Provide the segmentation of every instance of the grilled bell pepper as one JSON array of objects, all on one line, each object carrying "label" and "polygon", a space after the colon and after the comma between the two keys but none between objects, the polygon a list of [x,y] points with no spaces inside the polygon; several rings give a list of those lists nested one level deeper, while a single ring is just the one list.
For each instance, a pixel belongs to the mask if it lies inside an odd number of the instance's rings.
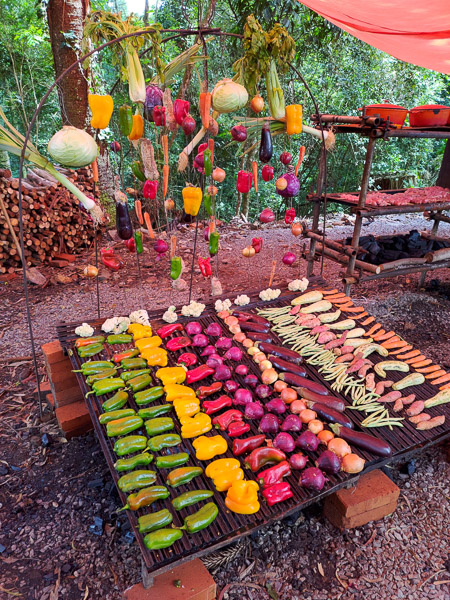
[{"label": "grilled bell pepper", "polygon": [[206,211],[209,216],[212,216],[214,213],[213,199],[210,193],[205,193],[204,198],[204,206]]},{"label": "grilled bell pepper", "polygon": [[159,451],[165,448],[172,447],[177,445],[181,443],[181,437],[177,434],[169,433],[165,433],[167,434],[158,435],[151,438],[148,442],[148,446],[150,450],[155,451]]},{"label": "grilled bell pepper", "polygon": [[140,323],[131,323],[126,331],[131,334],[132,334],[135,341],[145,338],[149,338],[153,336],[153,332],[151,326],[147,325],[144,325]]},{"label": "grilled bell pepper", "polygon": [[178,398],[173,401],[173,406],[178,418],[180,419],[193,416],[200,412],[200,404],[198,399],[184,398]]},{"label": "grilled bell pepper", "polygon": [[160,105],[153,107],[152,114],[153,120],[156,126],[163,127],[167,126],[166,125],[166,113],[165,115],[166,110],[164,106],[158,106]]},{"label": "grilled bell pepper", "polygon": [[153,348],[158,347],[162,344],[162,340],[160,336],[156,335],[151,337],[147,336],[143,338],[135,340],[135,345],[141,352],[145,350]]},{"label": "grilled bell pepper", "polygon": [[113,392],[126,386],[122,379],[118,378],[108,378],[94,383],[92,386],[93,390],[86,394],[86,397],[91,394],[95,393],[96,396],[100,396],[109,393]]},{"label": "grilled bell pepper", "polygon": [[225,395],[221,395],[218,399],[209,401],[205,401],[202,403],[202,407],[205,413],[209,415],[213,414],[225,408],[232,406],[233,402],[231,398]]},{"label": "grilled bell pepper", "polygon": [[202,190],[200,187],[188,186],[182,189],[182,196],[184,204],[184,210],[187,215],[197,216],[201,205],[202,199]]},{"label": "grilled bell pepper", "polygon": [[174,423],[172,418],[168,417],[157,417],[145,421],[145,427],[148,435],[153,436],[165,433],[174,429]]},{"label": "grilled bell pepper", "polygon": [[252,186],[253,176],[251,172],[243,171],[245,170],[239,170],[237,177],[237,182],[236,187],[237,191],[243,194],[249,193]]},{"label": "grilled bell pepper", "polygon": [[86,376],[93,374],[99,373],[107,369],[114,367],[113,363],[109,361],[90,361],[88,362],[82,363],[80,370],[73,370],[74,373],[80,372]]},{"label": "grilled bell pepper", "polygon": [[184,526],[180,529],[185,529],[189,533],[196,533],[208,527],[216,518],[218,514],[218,506],[213,502],[209,502],[202,507],[196,512],[184,518]]},{"label": "grilled bell pepper", "polygon": [[182,364],[186,366],[187,367],[195,365],[198,361],[197,357],[194,353],[185,352],[179,356],[177,360],[177,364]]},{"label": "grilled bell pepper", "polygon": [[171,324],[165,325],[159,329],[156,332],[159,337],[163,339],[169,336],[173,333],[178,331],[182,331],[184,328],[182,324],[180,323],[174,323],[176,324]]},{"label": "grilled bell pepper", "polygon": [[108,127],[114,108],[113,98],[109,95],[88,94],[88,101],[92,114],[90,124],[93,129],[104,129]]},{"label": "grilled bell pepper", "polygon": [[129,434],[130,433],[141,427],[143,423],[143,419],[137,415],[125,417],[107,423],[107,437],[116,437]]},{"label": "grilled bell pepper", "polygon": [[210,258],[204,258],[200,256],[198,258],[198,263],[200,270],[201,274],[205,277],[210,277],[212,274],[212,267],[210,262]]},{"label": "grilled bell pepper", "polygon": [[91,344],[87,346],[82,346],[77,349],[78,353],[78,354],[81,358],[85,358],[93,356],[103,351],[104,347],[105,346],[101,343],[94,343],[96,344]]},{"label": "grilled bell pepper", "polygon": [[214,418],[212,422],[214,426],[222,431],[226,431],[231,422],[243,421],[243,416],[242,412],[236,409],[230,409],[224,413]]},{"label": "grilled bell pepper", "polygon": [[259,484],[263,487],[267,487],[279,482],[285,477],[291,474],[290,464],[285,460],[263,471],[258,474],[258,480]]},{"label": "grilled bell pepper", "polygon": [[244,472],[240,467],[240,463],[237,459],[231,458],[224,458],[220,459],[217,459],[208,465],[204,474],[212,479],[215,486],[218,491],[227,491],[234,481],[242,480],[244,477]]},{"label": "grilled bell pepper", "polygon": [[295,208],[290,208],[286,210],[284,220],[286,224],[292,224],[295,218]]},{"label": "grilled bell pepper", "polygon": [[159,186],[159,184],[157,180],[146,180],[143,187],[143,194],[144,198],[148,199],[153,200],[156,198]]},{"label": "grilled bell pepper", "polygon": [[255,251],[255,255],[256,254],[260,252],[262,248],[263,242],[262,238],[252,238],[252,244],[251,244]]},{"label": "grilled bell pepper", "polygon": [[203,164],[204,172],[205,176],[209,177],[211,175],[212,171],[212,157],[211,150],[207,148],[204,152],[204,166]]},{"label": "grilled bell pepper", "polygon": [[268,447],[266,446],[257,448],[251,452],[246,461],[245,466],[255,472],[265,465],[271,463],[278,463],[282,461],[286,460],[286,456],[284,452],[273,447]]},{"label": "grilled bell pepper", "polygon": [[112,410],[114,411],[104,413],[99,416],[99,421],[102,425],[106,425],[111,422],[127,417],[134,416],[136,414],[134,409],[131,408],[127,409]]},{"label": "grilled bell pepper", "polygon": [[142,516],[138,518],[138,525],[140,533],[147,533],[155,531],[162,528],[167,527],[172,523],[173,517],[168,509],[163,509],[159,511]]},{"label": "grilled bell pepper", "polygon": [[143,237],[142,232],[139,230],[134,232],[134,238],[136,246],[136,250],[137,254],[142,254],[143,252]]},{"label": "grilled bell pepper", "polygon": [[160,386],[154,386],[154,387],[147,389],[141,391],[134,394],[134,399],[137,405],[140,406],[147,404],[163,396],[164,392],[163,388]]},{"label": "grilled bell pepper", "polygon": [[302,105],[295,104],[286,106],[285,110],[286,120],[286,131],[288,135],[298,134],[302,132]]},{"label": "grilled bell pepper", "polygon": [[112,345],[119,344],[123,344],[132,342],[132,336],[127,334],[112,334],[107,337],[107,340],[108,344]]},{"label": "grilled bell pepper", "polygon": [[128,350],[121,353],[118,353],[113,356],[113,359],[114,363],[119,363],[124,359],[136,357],[139,353],[139,351],[136,347],[132,349]]},{"label": "grilled bell pepper", "polygon": [[122,456],[128,454],[136,452],[140,452],[146,449],[147,443],[148,441],[146,437],[141,435],[135,435],[122,438],[116,441],[114,445],[114,451],[118,456]]},{"label": "grilled bell pepper", "polygon": [[121,510],[129,509],[130,510],[135,511],[146,506],[150,506],[154,502],[158,500],[163,500],[168,498],[170,494],[169,490],[164,486],[153,486],[139,490],[139,492],[129,495],[127,499],[127,503]]},{"label": "grilled bell pepper", "polygon": [[132,117],[132,129],[128,137],[129,140],[132,141],[140,139],[143,135],[144,125],[142,116],[139,114],[134,114]]},{"label": "grilled bell pepper", "polygon": [[173,256],[171,259],[170,266],[170,276],[172,280],[176,280],[180,277],[182,270],[182,262],[181,257],[177,256]]},{"label": "grilled bell pepper", "polygon": [[185,452],[181,452],[176,454],[171,454],[157,457],[155,463],[157,468],[169,468],[178,467],[186,463],[189,459],[189,454]]},{"label": "grilled bell pepper", "polygon": [[240,514],[255,514],[260,508],[257,491],[258,491],[258,484],[254,481],[235,481],[228,490],[225,502],[226,506],[233,512]]},{"label": "grilled bell pepper", "polygon": [[135,393],[145,389],[152,383],[152,378],[150,374],[143,374],[128,380],[127,384],[134,394]]},{"label": "grilled bell pepper", "polygon": [[248,423],[244,422],[232,422],[228,427],[227,432],[230,437],[237,437],[246,433],[250,430],[250,426]]},{"label": "grilled bell pepper", "polygon": [[120,376],[121,378],[124,382],[128,382],[129,380],[134,378],[145,374],[148,374],[152,371],[148,368],[144,368],[146,369],[140,369],[132,371],[127,371],[123,372]]},{"label": "grilled bell pepper", "polygon": [[139,466],[146,466],[153,461],[153,455],[147,452],[144,452],[125,459],[118,459],[114,465],[115,469],[119,472],[126,471],[134,469]]},{"label": "grilled bell pepper", "polygon": [[120,490],[126,493],[135,489],[144,488],[148,486],[153,484],[156,480],[156,472],[148,470],[137,470],[126,474],[119,478],[117,484]]},{"label": "grilled bell pepper", "polygon": [[211,367],[207,366],[206,364],[202,364],[194,369],[188,370],[186,374],[186,383],[189,384],[199,381],[213,374],[216,371]]},{"label": "grilled bell pepper", "polygon": [[218,252],[219,248],[219,244],[220,234],[215,231],[211,232],[209,237],[208,248],[210,256],[215,256]]},{"label": "grilled bell pepper", "polygon": [[232,451],[235,456],[239,456],[245,453],[253,450],[259,447],[264,443],[266,438],[265,434],[260,434],[248,438],[238,439],[233,440]]},{"label": "grilled bell pepper", "polygon": [[97,335],[99,336],[94,336],[86,338],[78,338],[75,342],[75,347],[77,348],[85,346],[96,343],[102,343],[105,341],[105,337],[101,335]]},{"label": "grilled bell pepper", "polygon": [[128,394],[123,390],[118,390],[113,396],[113,397],[105,401],[102,405],[102,409],[106,412],[115,411],[122,408],[126,404],[128,400]]},{"label": "grilled bell pepper", "polygon": [[186,378],[186,370],[182,367],[170,367],[166,368],[157,369],[156,376],[159,380],[160,379],[164,387],[168,386],[170,384],[180,384],[184,382]]},{"label": "grilled bell pepper", "polygon": [[223,386],[222,382],[218,381],[220,382],[215,382],[209,386],[200,386],[196,391],[197,396],[199,399],[203,399],[221,390]]},{"label": "grilled bell pepper", "polygon": [[202,434],[206,433],[212,429],[212,425],[210,417],[204,413],[199,413],[192,417],[184,417],[179,419],[182,424],[181,431],[182,438],[191,438],[196,437]]},{"label": "grilled bell pepper", "polygon": [[209,460],[226,452],[228,448],[227,441],[220,435],[209,437],[201,436],[194,440],[192,444],[196,452],[196,458],[199,460]]},{"label": "grilled bell pepper", "polygon": [[158,366],[165,367],[168,362],[168,358],[166,350],[158,347],[152,348],[147,348],[141,352],[141,357],[144,358],[149,366]]},{"label": "grilled bell pepper", "polygon": [[166,481],[166,484],[174,488],[188,483],[193,479],[203,473],[203,469],[200,467],[180,467],[175,469],[170,472]]},{"label": "grilled bell pepper", "polygon": [[172,500],[172,504],[175,510],[179,511],[187,507],[197,503],[203,500],[211,497],[214,493],[209,490],[193,490],[184,493]]},{"label": "grilled bell pepper", "polygon": [[173,338],[169,340],[166,344],[166,346],[167,350],[172,351],[176,351],[186,347],[191,346],[192,342],[191,341],[188,337],[184,336],[180,336],[180,337]]},{"label": "grilled bell pepper", "polygon": [[279,482],[264,489],[262,493],[263,496],[270,507],[279,502],[281,502],[290,498],[294,496],[291,490],[289,482]]},{"label": "grilled bell pepper", "polygon": [[86,383],[90,386],[91,386],[96,382],[100,381],[107,378],[111,378],[115,376],[117,373],[117,369],[115,368],[111,368],[96,374],[90,375],[86,378]]},{"label": "grilled bell pepper", "polygon": [[166,414],[172,410],[172,404],[163,404],[141,409],[138,411],[138,415],[145,419],[149,419],[157,417]]},{"label": "grilled bell pepper", "polygon": [[190,106],[190,102],[182,99],[176,99],[173,103],[173,111],[175,120],[178,125],[182,125],[183,120],[189,113]]},{"label": "grilled bell pepper", "polygon": [[129,357],[131,358],[126,358],[121,361],[121,368],[126,369],[145,369],[147,365],[146,366],[146,362],[143,358]]},{"label": "grilled bell pepper", "polygon": [[132,108],[128,105],[124,105],[119,108],[119,127],[120,133],[124,136],[129,136],[131,133],[133,125],[133,117]]},{"label": "grilled bell pepper", "polygon": [[187,386],[175,383],[171,383],[164,386],[164,390],[166,394],[166,401],[172,402],[178,399],[189,399],[196,400],[195,391],[191,388]]},{"label": "grilled bell pepper", "polygon": [[175,542],[181,538],[183,534],[181,530],[179,529],[162,528],[152,532],[148,534],[144,537],[144,542],[147,548],[151,550],[157,550],[166,548],[172,546]]}]

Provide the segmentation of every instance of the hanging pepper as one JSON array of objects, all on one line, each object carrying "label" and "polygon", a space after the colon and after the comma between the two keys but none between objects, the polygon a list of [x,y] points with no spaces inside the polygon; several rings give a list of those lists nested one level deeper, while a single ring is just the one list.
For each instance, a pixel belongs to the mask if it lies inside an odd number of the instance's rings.
[{"label": "hanging pepper", "polygon": [[258,471],[262,467],[267,464],[272,463],[278,463],[286,459],[285,453],[278,449],[273,447],[269,447],[260,447],[252,451],[250,455],[247,457],[245,465],[249,468],[254,472]]},{"label": "hanging pepper", "polygon": [[140,161],[133,161],[132,165],[131,163],[131,168],[134,175],[139,181],[143,182],[147,181],[141,164]]},{"label": "hanging pepper", "polygon": [[290,498],[294,496],[291,490],[289,482],[279,482],[264,489],[262,493],[263,496],[270,507],[279,502],[281,502]]},{"label": "hanging pepper", "polygon": [[271,181],[273,179],[274,175],[274,167],[267,164],[262,168],[262,177],[265,182]]},{"label": "hanging pepper", "polygon": [[130,253],[135,253],[136,251],[136,244],[134,239],[133,237],[126,240],[125,241],[125,245]]},{"label": "hanging pepper", "polygon": [[196,452],[196,458],[199,460],[210,460],[217,456],[225,453],[228,448],[227,441],[220,435],[209,437],[201,436],[194,440],[192,444]]},{"label": "hanging pepper", "polygon": [[241,439],[237,439],[233,440],[232,451],[235,456],[239,456],[245,453],[253,450],[259,447],[264,443],[266,438],[265,434],[260,434],[247,438]]},{"label": "hanging pepper", "polygon": [[212,425],[210,417],[204,413],[199,413],[192,417],[186,417],[179,419],[182,424],[181,430],[181,434],[182,438],[193,438],[208,432],[212,429]]},{"label": "hanging pepper", "polygon": [[112,97],[109,95],[88,94],[88,102],[92,113],[92,117],[90,122],[92,129],[104,129],[108,127],[114,108],[114,103]]},{"label": "hanging pepper", "polygon": [[295,218],[295,208],[290,208],[286,210],[285,217],[284,219],[286,224],[292,224]]},{"label": "hanging pepper", "polygon": [[214,418],[212,422],[214,426],[222,431],[226,431],[230,423],[237,421],[243,421],[243,416],[242,412],[236,409],[231,409]]},{"label": "hanging pepper", "polygon": [[266,487],[272,485],[281,481],[285,477],[290,475],[291,471],[289,463],[285,460],[263,471],[258,474],[258,481],[262,487]]},{"label": "hanging pepper", "polygon": [[250,426],[248,423],[240,422],[232,422],[228,427],[227,432],[230,437],[237,437],[246,433],[250,430]]},{"label": "hanging pepper", "polygon": [[148,348],[141,353],[141,357],[147,361],[148,366],[158,366],[165,367],[168,362],[168,356],[166,350],[158,347]]},{"label": "hanging pepper", "polygon": [[216,413],[224,408],[231,407],[233,403],[231,398],[225,395],[221,395],[218,399],[214,400],[208,401],[203,402],[202,407],[205,413],[209,415]]},{"label": "hanging pepper", "polygon": [[183,325],[179,323],[174,323],[176,324],[168,324],[163,326],[159,329],[156,332],[159,337],[163,339],[169,336],[173,333],[177,331],[181,331],[184,329]]},{"label": "hanging pepper", "polygon": [[211,93],[207,92],[201,92],[199,95],[199,111],[203,127],[208,130],[209,125],[211,105],[212,101],[212,97]]},{"label": "hanging pepper", "polygon": [[211,367],[210,367],[205,364],[198,366],[194,369],[188,370],[186,374],[186,383],[189,384],[199,381],[213,374],[216,371]]},{"label": "hanging pepper", "polygon": [[180,355],[177,360],[177,364],[183,364],[187,367],[195,365],[198,361],[197,357],[196,355],[192,353],[187,352]]},{"label": "hanging pepper", "polygon": [[203,165],[205,177],[206,176],[210,176],[212,172],[212,155],[211,150],[207,149],[204,152],[204,167]]},{"label": "hanging pepper", "polygon": [[198,262],[201,274],[205,277],[210,277],[212,274],[212,267],[210,263],[210,258],[204,258],[199,256],[198,258]]},{"label": "hanging pepper", "polygon": [[181,349],[192,345],[192,342],[188,337],[184,336],[178,336],[180,337],[173,338],[169,340],[166,344],[166,346],[167,350],[172,351],[176,351]]},{"label": "hanging pepper", "polygon": [[133,119],[132,108],[128,105],[124,105],[119,108],[119,127],[120,133],[124,136],[128,136],[131,134],[133,126]]},{"label": "hanging pepper", "polygon": [[243,470],[240,467],[240,463],[237,459],[231,458],[223,458],[221,459],[217,459],[208,465],[205,470],[205,475],[212,479],[217,491],[227,491],[235,481],[243,480],[244,476]]},{"label": "hanging pepper", "polygon": [[161,106],[155,106],[152,112],[153,120],[156,126],[160,126],[162,127],[166,126],[166,111],[165,107]]},{"label": "hanging pepper", "polygon": [[166,387],[169,384],[180,384],[184,382],[186,378],[186,370],[182,367],[170,367],[158,369],[156,373],[156,377],[161,380],[162,384]]},{"label": "hanging pepper", "polygon": [[252,186],[253,177],[251,172],[240,170],[237,176],[237,182],[236,187],[237,191],[244,194],[249,192]]},{"label": "hanging pepper", "polygon": [[[182,398],[196,400],[195,391],[191,388],[187,386],[174,383],[169,383],[164,385],[164,390],[166,394],[166,401],[171,402]],[[177,367],[182,369],[185,374],[187,372],[181,367]],[[158,372],[157,375],[158,378]]]},{"label": "hanging pepper", "polygon": [[254,481],[235,481],[228,490],[225,502],[228,509],[238,514],[255,514],[260,508],[260,504],[258,500],[258,484]]},{"label": "hanging pepper", "polygon": [[139,114],[135,114],[132,118],[133,121],[131,133],[129,134],[128,138],[130,141],[139,140],[143,135],[144,125],[142,116]]},{"label": "hanging pepper", "polygon": [[211,216],[214,214],[213,203],[213,199],[211,195],[207,192],[204,196],[204,206],[206,211],[209,216]]},{"label": "hanging pepper", "polygon": [[143,194],[144,198],[148,199],[153,200],[156,198],[159,186],[159,184],[157,180],[146,180],[143,187]]},{"label": "hanging pepper", "polygon": [[218,253],[220,234],[215,231],[214,231],[210,233],[209,239],[208,248],[210,255],[210,256],[214,256]]},{"label": "hanging pepper", "polygon": [[103,248],[100,250],[101,260],[103,265],[113,272],[117,272],[123,265],[123,262],[114,254],[114,250],[107,248]]},{"label": "hanging pepper", "polygon": [[295,104],[286,106],[285,112],[286,118],[286,131],[288,135],[298,134],[302,132],[302,105]]},{"label": "hanging pepper", "polygon": [[184,205],[184,210],[187,215],[196,216],[198,213],[201,205],[202,199],[202,190],[200,187],[196,187],[189,185],[182,189],[182,194]]},{"label": "hanging pepper", "polygon": [[222,382],[218,381],[220,382],[215,382],[209,386],[200,386],[196,391],[197,396],[199,399],[203,399],[208,396],[213,394],[221,390],[223,386]]},{"label": "hanging pepper", "polygon": [[172,280],[176,280],[180,277],[182,270],[182,262],[181,257],[177,256],[173,256],[171,259],[170,268],[170,276]]},{"label": "hanging pepper", "polygon": [[261,237],[257,238],[252,238],[252,244],[251,244],[255,251],[255,254],[259,253],[261,251],[263,243],[263,241]]},{"label": "hanging pepper", "polygon": [[140,230],[136,231],[135,230],[134,238],[136,247],[136,251],[138,255],[143,253],[143,237],[142,233]]},{"label": "hanging pepper", "polygon": [[184,119],[189,113],[190,106],[190,102],[185,100],[180,99],[176,99],[173,103],[173,111],[175,120],[178,125],[181,125]]}]

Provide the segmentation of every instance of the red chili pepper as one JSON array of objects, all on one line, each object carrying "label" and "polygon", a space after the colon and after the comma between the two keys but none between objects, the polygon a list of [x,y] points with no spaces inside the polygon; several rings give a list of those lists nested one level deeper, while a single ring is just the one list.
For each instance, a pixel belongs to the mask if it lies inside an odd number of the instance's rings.
[{"label": "red chili pepper", "polygon": [[258,474],[258,481],[261,486],[265,487],[270,486],[281,481],[283,477],[287,476],[291,474],[291,469],[289,463],[285,460],[263,471]]},{"label": "red chili pepper", "polygon": [[101,254],[101,258],[103,265],[112,271],[116,272],[123,266],[123,262],[114,254],[114,250],[110,248],[101,249],[100,254]]},{"label": "red chili pepper", "polygon": [[161,106],[155,106],[153,109],[152,114],[154,122],[156,126],[166,126],[166,113],[165,115],[166,110],[165,107]]},{"label": "red chili pepper", "polygon": [[211,375],[215,372],[215,369],[204,364],[199,366],[194,369],[188,370],[186,376],[186,384],[188,385],[197,381],[199,381]]},{"label": "red chili pepper", "polygon": [[177,364],[182,364],[182,363],[187,367],[195,365],[198,361],[198,359],[196,355],[192,353],[184,353],[179,356],[177,360]]},{"label": "red chili pepper", "polygon": [[196,393],[198,398],[202,399],[213,394],[218,392],[222,389],[223,385],[222,382],[218,381],[220,382],[215,382],[209,386],[201,386],[197,389]]},{"label": "red chili pepper", "polygon": [[218,399],[214,400],[208,401],[203,402],[202,407],[207,415],[213,414],[223,409],[232,406],[232,399],[225,395],[221,395]]},{"label": "red chili pepper", "polygon": [[180,99],[176,99],[173,104],[173,108],[174,116],[175,120],[178,125],[181,125],[184,119],[189,113],[190,105],[189,101],[184,100]]},{"label": "red chili pepper", "polygon": [[212,424],[222,431],[226,431],[230,424],[230,423],[238,421],[243,422],[243,416],[242,412],[236,409],[231,409],[216,417],[212,420]]},{"label": "red chili pepper", "polygon": [[134,357],[136,354],[137,350],[133,348],[133,349],[116,354],[113,356],[113,360],[115,363],[119,363],[124,359]]},{"label": "red chili pepper", "polygon": [[254,472],[259,471],[260,468],[269,463],[278,463],[286,459],[286,454],[280,450],[276,448],[272,447],[260,447],[250,452],[252,453],[248,456],[245,464],[249,468]]},{"label": "red chili pepper", "polygon": [[166,344],[166,346],[167,350],[172,351],[176,351],[189,346],[193,343],[191,341],[188,337],[184,336],[180,336],[180,337],[173,338],[169,340]]},{"label": "red chili pepper", "polygon": [[125,241],[125,245],[131,254],[136,252],[136,243],[134,237],[131,237],[131,238]]},{"label": "red chili pepper", "polygon": [[267,164],[263,166],[262,171],[262,177],[265,182],[271,181],[273,179],[274,175],[274,167]]},{"label": "red chili pepper", "polygon": [[156,332],[158,336],[162,339],[163,339],[169,336],[173,333],[177,331],[182,331],[184,328],[182,324],[178,323],[174,324],[171,324],[165,325],[159,329]]},{"label": "red chili pepper", "polygon": [[200,154],[204,152],[208,147],[208,145],[207,143],[203,143],[198,146],[198,154]]},{"label": "red chili pepper", "polygon": [[232,422],[229,426],[227,432],[230,437],[236,437],[248,432],[250,430],[250,426],[248,423],[240,422]]},{"label": "red chili pepper", "polygon": [[295,218],[295,208],[289,208],[288,210],[287,208],[285,215],[285,219],[284,219],[286,224],[292,224]]},{"label": "red chili pepper", "polygon": [[257,238],[252,238],[252,244],[251,244],[255,251],[255,253],[259,253],[261,251],[263,243],[263,241],[261,237]]},{"label": "red chili pepper", "polygon": [[240,170],[238,173],[236,187],[237,191],[244,194],[249,192],[252,186],[253,177],[251,172]]},{"label": "red chili pepper", "polygon": [[148,199],[153,200],[156,198],[159,186],[159,184],[157,180],[146,180],[143,187],[143,194],[144,198]]},{"label": "red chili pepper", "polygon": [[281,502],[290,498],[294,496],[291,490],[289,482],[280,482],[265,488],[262,492],[262,494],[265,499],[270,507],[279,502]]},{"label": "red chili pepper", "polygon": [[234,456],[239,456],[247,452],[249,452],[259,447],[264,443],[266,438],[265,434],[260,434],[248,438],[240,439],[235,439],[233,442],[232,449]]},{"label": "red chili pepper", "polygon": [[204,258],[199,256],[198,259],[198,263],[200,268],[201,274],[205,277],[210,277],[212,274],[212,268],[210,262],[210,258]]}]

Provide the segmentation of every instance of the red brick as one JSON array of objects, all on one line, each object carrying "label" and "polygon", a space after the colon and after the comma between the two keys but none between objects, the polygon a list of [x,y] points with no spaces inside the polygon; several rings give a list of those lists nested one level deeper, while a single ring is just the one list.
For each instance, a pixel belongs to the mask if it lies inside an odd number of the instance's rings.
[{"label": "red brick", "polygon": [[[64,377],[63,374],[59,374],[57,382],[52,379],[51,383],[52,387],[52,391],[55,393],[69,389],[70,389],[76,386],[79,388],[79,385],[75,375],[69,372]],[[80,393],[81,395],[81,388]]]},{"label": "red brick", "polygon": [[[51,388],[49,380],[44,382],[40,382],[40,386],[41,397],[50,392],[51,392]],[[38,388],[36,387],[33,392],[33,396],[37,401],[38,397]]]},{"label": "red brick", "polygon": [[398,499],[400,491],[398,487],[380,470],[374,470],[366,474],[362,475],[354,487],[346,489],[342,489],[328,497],[326,501],[334,503],[344,517],[351,517],[377,508],[389,504]]},{"label": "red brick", "polygon": [[397,506],[397,501],[396,499],[385,505],[377,507],[359,514],[356,514],[351,517],[345,517],[339,510],[333,502],[327,501],[328,497],[325,501],[323,513],[326,518],[335,526],[341,529],[348,529],[360,527],[372,521],[377,521],[394,512]]},{"label": "red brick", "polygon": [[[154,600],[158,598],[162,600],[214,600],[216,597],[216,585],[212,577],[200,559],[194,559],[162,574],[154,578],[154,582],[152,587],[145,589],[141,583],[128,588],[124,593],[125,600]],[[181,587],[175,587],[174,582],[178,580],[181,582]]]},{"label": "red brick", "polygon": [[51,393],[47,393],[45,397],[47,403],[50,408],[53,409],[55,408],[55,401],[52,394]]},{"label": "red brick", "polygon": [[55,366],[61,365],[61,368],[56,369],[52,369],[51,373],[49,373],[49,378],[53,384],[65,381],[67,381],[71,383],[65,387],[72,387],[77,380],[75,375],[72,371],[72,366],[70,362],[67,364],[63,363],[59,363]]},{"label": "red brick", "polygon": [[87,433],[93,429],[93,427],[91,421],[88,422],[81,426],[74,429],[72,429],[66,432],[64,432],[64,436],[69,440],[75,437],[78,437]]},{"label": "red brick", "polygon": [[69,264],[69,262],[65,260],[55,259],[53,259],[49,261],[49,264],[54,267],[63,268],[68,266]]},{"label": "red brick", "polygon": [[62,407],[73,403],[79,401],[84,401],[83,395],[80,388],[78,384],[74,386],[60,391],[52,390],[55,401],[56,407]]},{"label": "red brick", "polygon": [[56,408],[56,416],[60,427],[64,432],[68,432],[82,428],[88,425],[92,425],[89,414],[88,409],[83,399],[82,401],[75,402],[68,405]]},{"label": "red brick", "polygon": [[15,273],[7,273],[3,274],[0,274],[0,282],[6,282],[14,279],[18,277],[19,276]]},{"label": "red brick", "polygon": [[72,263],[76,261],[76,255],[69,254],[65,253],[58,253],[54,255],[55,260],[56,259],[59,259],[67,261],[70,263]]},{"label": "red brick", "polygon": [[51,365],[55,363],[60,362],[67,359],[63,352],[62,348],[59,341],[56,340],[43,345],[42,348],[45,360],[47,365]]}]

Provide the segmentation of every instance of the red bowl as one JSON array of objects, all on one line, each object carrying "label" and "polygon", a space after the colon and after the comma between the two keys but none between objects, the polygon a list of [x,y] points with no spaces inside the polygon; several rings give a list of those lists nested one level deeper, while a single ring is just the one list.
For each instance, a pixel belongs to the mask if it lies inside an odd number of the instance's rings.
[{"label": "red bowl", "polygon": [[389,118],[391,124],[398,127],[402,127],[408,113],[408,109],[404,107],[398,105],[394,105],[389,103],[384,103],[380,104],[374,104],[365,106],[367,116],[379,116],[386,120]]},{"label": "red bowl", "polygon": [[425,105],[416,107],[410,110],[410,115],[409,119],[411,127],[443,127],[450,123],[450,107],[439,105]]}]

